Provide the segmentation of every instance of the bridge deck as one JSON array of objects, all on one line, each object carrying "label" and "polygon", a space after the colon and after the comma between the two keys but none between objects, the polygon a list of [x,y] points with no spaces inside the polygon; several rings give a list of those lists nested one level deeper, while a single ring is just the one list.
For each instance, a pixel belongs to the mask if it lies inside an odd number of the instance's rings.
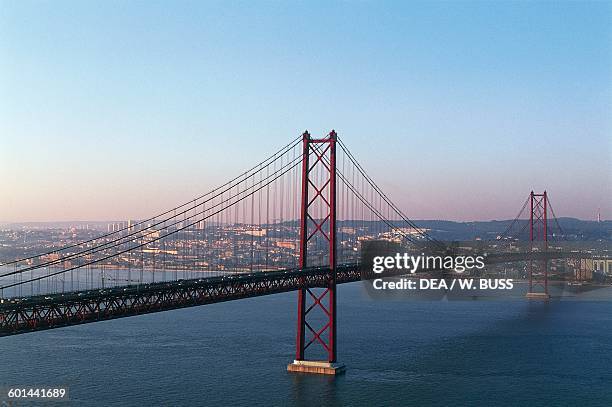
[{"label": "bridge deck", "polygon": [[[312,269],[263,272],[155,283],[141,285],[123,286],[97,290],[78,291],[42,296],[6,299],[0,305],[0,336],[10,335],[137,315],[239,299],[292,291],[304,287],[326,287],[330,275],[329,268],[310,268]],[[337,266],[337,284],[361,280],[361,274],[358,264]]]}]

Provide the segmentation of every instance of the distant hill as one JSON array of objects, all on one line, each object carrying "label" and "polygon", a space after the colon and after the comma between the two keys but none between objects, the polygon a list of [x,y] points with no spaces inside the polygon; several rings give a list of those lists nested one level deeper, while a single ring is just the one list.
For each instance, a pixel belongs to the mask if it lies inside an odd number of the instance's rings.
[{"label": "distant hill", "polygon": [[[428,233],[433,237],[442,240],[473,240],[477,238],[485,240],[492,240],[503,233],[510,227],[512,220],[501,220],[466,222],[458,222],[442,220],[416,220],[417,226],[432,230]],[[574,218],[558,218],[558,227],[553,220],[549,220],[549,230],[556,235],[562,234],[565,240],[592,241],[601,240],[612,241],[612,221],[587,221]],[[529,240],[528,220],[518,220],[512,227],[508,235],[523,240]]]}]

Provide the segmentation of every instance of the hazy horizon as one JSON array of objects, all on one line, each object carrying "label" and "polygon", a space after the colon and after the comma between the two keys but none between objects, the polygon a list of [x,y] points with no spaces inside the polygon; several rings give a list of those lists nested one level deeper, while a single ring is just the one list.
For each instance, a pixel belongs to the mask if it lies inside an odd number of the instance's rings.
[{"label": "hazy horizon", "polygon": [[[2,226],[14,224],[43,224],[76,223],[85,224],[89,223],[93,224],[116,223],[127,222],[128,219],[86,220],[65,220],[25,221],[6,221],[0,220],[0,225]],[[480,219],[464,220],[442,219],[420,219],[416,218],[411,220],[415,222],[429,222],[436,221],[462,223],[485,222],[505,222],[512,221],[514,218],[500,219]],[[557,219],[573,219],[585,222],[597,222],[597,219],[585,219],[562,216]],[[130,218],[130,220],[139,222],[149,218],[149,216],[141,219]],[[339,222],[357,220],[359,219],[339,219]],[[610,222],[612,219],[606,219],[602,218],[600,222]],[[281,222],[288,222],[293,221],[290,219],[286,219]],[[523,217],[519,220],[528,220]],[[299,219],[294,219],[292,220],[296,221]],[[227,222],[231,224],[233,222]]]}]

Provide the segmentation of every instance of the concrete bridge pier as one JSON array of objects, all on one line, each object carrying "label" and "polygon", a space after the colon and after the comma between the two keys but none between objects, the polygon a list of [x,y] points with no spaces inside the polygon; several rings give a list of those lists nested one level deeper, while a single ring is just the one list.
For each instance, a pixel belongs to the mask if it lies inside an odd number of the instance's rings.
[{"label": "concrete bridge pier", "polygon": [[528,292],[525,297],[530,300],[549,300],[551,297],[548,293],[544,292]]},{"label": "concrete bridge pier", "polygon": [[293,360],[295,361],[287,366],[287,371],[297,373],[319,374],[330,375],[336,376],[345,372],[346,368],[344,364],[340,363],[332,363],[324,361],[317,361],[297,360]]}]

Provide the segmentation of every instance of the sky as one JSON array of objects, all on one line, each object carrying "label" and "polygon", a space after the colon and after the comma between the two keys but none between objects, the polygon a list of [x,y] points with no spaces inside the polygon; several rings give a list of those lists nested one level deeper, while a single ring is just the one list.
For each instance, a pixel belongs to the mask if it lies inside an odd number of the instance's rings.
[{"label": "sky", "polygon": [[313,2],[275,1],[0,1],[0,222],[137,219],[158,213],[210,190],[268,156],[307,129],[316,136],[335,129],[376,182],[412,219],[486,220],[514,218],[530,191],[547,190],[557,215],[595,220],[599,207],[604,220],[612,217],[612,2],[403,2],[371,1]]}]

